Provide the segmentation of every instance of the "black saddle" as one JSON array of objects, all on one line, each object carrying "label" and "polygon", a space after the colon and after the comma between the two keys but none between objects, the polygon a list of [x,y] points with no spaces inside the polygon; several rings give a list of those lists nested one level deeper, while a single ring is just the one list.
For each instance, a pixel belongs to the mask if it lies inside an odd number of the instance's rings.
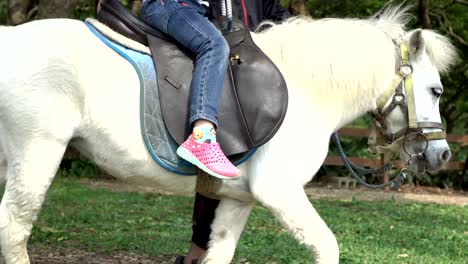
[{"label": "black saddle", "polygon": [[[233,31],[223,33],[230,47],[230,62],[219,109],[217,137],[223,150],[227,156],[246,152],[251,149],[262,145],[272,138],[279,128],[286,114],[288,99],[288,95],[285,81],[278,69],[273,63],[254,43],[249,32],[241,22],[235,21]],[[166,127],[173,138],[178,144],[182,144],[192,129],[188,125],[190,86],[194,66],[191,53],[181,46],[168,35],[153,28],[134,15],[117,0],[101,0],[101,8],[98,12],[97,19],[119,33],[150,47],[157,74],[161,108]]]}]

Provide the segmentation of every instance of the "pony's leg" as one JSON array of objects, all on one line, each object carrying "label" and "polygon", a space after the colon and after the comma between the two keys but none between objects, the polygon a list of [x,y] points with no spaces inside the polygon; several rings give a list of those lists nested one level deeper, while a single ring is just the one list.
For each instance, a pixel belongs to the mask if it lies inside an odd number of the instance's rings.
[{"label": "pony's leg", "polygon": [[212,231],[210,237],[209,248],[205,256],[201,259],[200,263],[205,264],[226,264],[230,263],[234,255],[236,246],[245,224],[255,203],[248,203],[226,198],[223,198],[217,208],[215,218],[211,227]]},{"label": "pony's leg", "polygon": [[33,223],[36,219],[39,211],[51,182],[55,175],[66,147],[66,142],[48,139],[30,139],[28,144],[16,152],[14,156],[8,156],[7,173],[7,181],[5,191],[0,206],[0,243],[3,255],[7,264],[25,264],[29,263],[29,258],[27,252],[27,241],[30,235]]},{"label": "pony's leg", "polygon": [[251,184],[251,189],[254,197],[272,212],[292,234],[299,242],[309,248],[316,257],[316,263],[325,264],[335,264],[339,263],[339,249],[336,239],[334,235],[312,205],[307,197],[303,188],[300,184],[296,186],[283,182],[280,184],[275,184],[275,180],[268,177],[257,177]]}]

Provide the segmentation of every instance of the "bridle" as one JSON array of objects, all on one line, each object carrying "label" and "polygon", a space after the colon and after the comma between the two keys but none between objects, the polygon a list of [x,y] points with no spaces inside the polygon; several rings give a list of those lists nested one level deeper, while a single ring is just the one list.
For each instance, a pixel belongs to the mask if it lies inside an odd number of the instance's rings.
[{"label": "bridle", "polygon": [[[397,72],[394,77],[390,88],[377,100],[377,109],[372,112],[373,120],[373,126],[371,129],[371,135],[368,142],[370,151],[374,153],[383,153],[402,148],[410,156],[410,160],[414,157],[421,157],[427,149],[430,140],[435,140],[446,139],[446,134],[444,128],[441,122],[419,122],[416,115],[412,73],[413,69],[409,62],[409,53],[407,45],[403,42],[398,46],[400,47],[401,63]],[[398,106],[407,117],[408,126],[394,133],[388,132],[387,116]],[[413,141],[423,141],[425,146],[422,151],[415,153],[409,153],[406,144]],[[383,144],[377,144],[377,129],[378,127],[384,139]],[[432,132],[424,131],[424,129],[440,129],[441,131]]]},{"label": "bridle", "polygon": [[[398,46],[400,51],[401,61],[390,87],[377,101],[377,109],[369,113],[373,116],[373,123],[368,141],[369,151],[374,154],[387,153],[398,150],[402,148],[409,157],[408,161],[398,174],[392,180],[387,183],[376,185],[365,182],[358,174],[381,174],[388,171],[392,168],[391,164],[387,164],[383,167],[378,169],[368,169],[362,168],[352,163],[346,156],[341,146],[337,132],[333,133],[332,137],[339,151],[345,166],[353,177],[360,183],[366,187],[374,189],[387,187],[397,188],[403,184],[407,176],[410,172],[409,167],[415,160],[424,158],[424,154],[428,147],[429,141],[434,140],[446,139],[446,132],[441,122],[418,122],[416,114],[412,75],[413,71],[412,67],[409,61],[409,53],[408,46],[402,41]],[[398,106],[407,117],[408,126],[394,133],[388,131],[387,117]],[[424,148],[420,151],[411,154],[407,147],[407,142],[420,141],[424,142]],[[384,140],[383,142],[378,142],[377,137],[378,133],[378,129]],[[424,131],[424,129],[440,129],[440,131]]]}]

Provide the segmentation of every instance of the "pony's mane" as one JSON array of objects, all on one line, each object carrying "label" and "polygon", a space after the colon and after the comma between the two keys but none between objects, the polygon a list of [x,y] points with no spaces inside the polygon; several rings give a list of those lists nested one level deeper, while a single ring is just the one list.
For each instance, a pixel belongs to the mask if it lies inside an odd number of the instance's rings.
[{"label": "pony's mane", "polygon": [[399,5],[389,7],[371,17],[368,21],[373,24],[379,28],[389,36],[392,40],[401,39],[404,37],[406,24],[412,19],[408,11],[413,7],[409,6],[403,6]]},{"label": "pony's mane", "polygon": [[385,9],[381,12],[367,19],[345,18],[332,18],[314,19],[310,17],[297,16],[289,18],[279,23],[277,23],[270,21],[264,21],[258,26],[256,32],[266,28],[262,33],[268,32],[269,31],[280,30],[284,27],[296,27],[300,25],[305,26],[311,23],[321,24],[324,26],[328,26],[325,22],[344,21],[356,23],[372,24],[379,28],[391,38],[394,39],[402,38],[405,33],[405,25],[410,21],[411,17],[408,12],[411,6],[393,6]]},{"label": "pony's mane", "polygon": [[[350,24],[375,27],[385,34],[390,39],[396,43],[403,41],[408,41],[404,39],[413,32],[412,31],[406,32],[405,28],[407,23],[412,19],[409,11],[413,6],[406,6],[398,5],[387,7],[381,12],[367,19],[341,18],[343,19],[333,18],[326,18],[317,20],[307,17],[292,17],[278,24],[274,23],[270,21],[266,21],[259,25],[258,29],[268,28],[260,34],[270,32],[295,30],[299,36],[306,34],[312,29],[322,28],[324,30],[336,30],[337,34],[340,34],[339,25]],[[451,44],[449,39],[431,30],[423,30],[422,34],[425,44],[426,51],[432,63],[436,66],[440,73],[447,73],[451,66],[455,64],[457,56],[455,47]],[[396,52],[394,56],[400,56]],[[342,27],[346,30],[346,26]]]},{"label": "pony's mane", "polygon": [[[457,56],[455,47],[451,44],[449,39],[439,34],[434,31],[425,29],[426,30],[422,30],[422,35],[425,45],[425,50],[431,61],[436,67],[440,73],[447,73],[451,66],[455,64],[456,58]],[[402,34],[411,35],[415,30],[404,33],[405,26],[411,19],[408,11],[413,7],[411,6],[407,6],[403,7],[400,5],[384,9],[383,14],[372,16],[371,21],[394,39],[397,39],[399,35]],[[405,38],[401,35],[400,38]]]}]

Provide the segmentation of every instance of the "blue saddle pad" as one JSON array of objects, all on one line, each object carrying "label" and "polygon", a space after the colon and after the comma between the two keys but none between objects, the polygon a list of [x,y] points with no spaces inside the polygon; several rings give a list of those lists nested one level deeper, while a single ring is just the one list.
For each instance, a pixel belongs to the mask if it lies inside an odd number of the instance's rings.
[{"label": "blue saddle pad", "polygon": [[[125,47],[108,38],[102,34],[88,22],[85,22],[89,29],[101,40],[108,46],[132,64],[140,80],[140,122],[142,134],[147,149],[155,162],[164,168],[172,172],[183,175],[196,175],[196,167],[177,156],[176,152],[178,145],[170,135],[165,126],[160,106],[158,92],[156,72],[154,66],[151,56]],[[234,157],[229,157],[233,163],[237,166],[249,159],[255,151],[255,148],[249,152],[237,155]]]}]

